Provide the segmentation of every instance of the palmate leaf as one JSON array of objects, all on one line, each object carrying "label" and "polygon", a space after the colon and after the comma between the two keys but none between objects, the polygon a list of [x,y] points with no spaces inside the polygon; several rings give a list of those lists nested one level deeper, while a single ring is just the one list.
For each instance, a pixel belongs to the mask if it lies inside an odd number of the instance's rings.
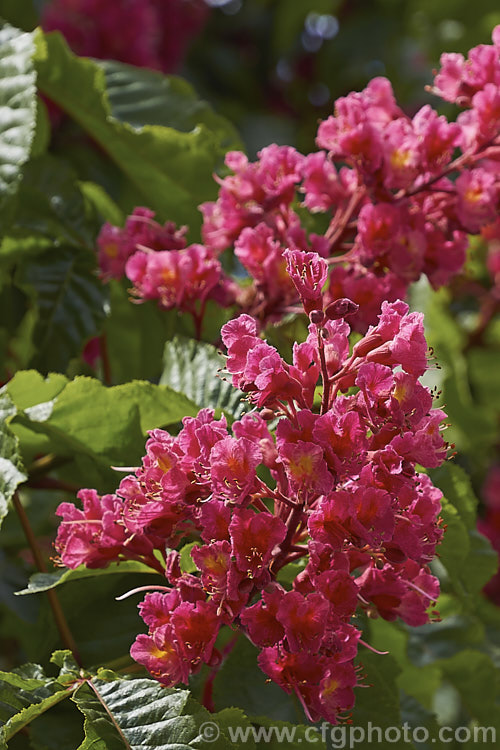
[{"label": "palmate leaf", "polygon": [[22,176],[22,169],[29,157],[36,124],[36,74],[33,62],[35,47],[32,33],[23,32],[7,24],[2,24],[0,31],[0,208],[0,229],[4,228],[6,207],[16,193]]},{"label": "palmate leaf", "polygon": [[96,675],[80,669],[69,651],[57,651],[49,660],[60,669],[57,678],[47,677],[40,665],[27,664],[12,672],[0,672],[0,748],[5,748],[5,741],[69,696],[85,717],[85,739],[80,748],[102,748],[106,750],[141,749],[147,747],[153,750],[178,750],[209,747],[210,743],[204,741],[203,722],[212,721],[219,727],[220,736],[216,745],[223,750],[236,750],[237,744],[233,744],[226,734],[228,726],[249,726],[248,721],[240,710],[223,711],[219,714],[211,714],[194,700],[188,690],[165,688],[153,679],[123,679],[108,669],[99,669]]},{"label": "palmate leaf", "polygon": [[456,688],[460,694],[464,706],[470,715],[484,726],[495,726],[498,732],[500,728],[500,717],[498,711],[499,690],[498,685],[498,670],[487,655],[476,650],[465,647],[462,651],[449,660],[443,663],[442,668],[446,677]]},{"label": "palmate leaf", "polygon": [[14,285],[23,291],[29,305],[27,315],[34,316],[34,326],[31,337],[35,351],[28,362],[45,373],[51,370],[65,371],[71,358],[79,354],[87,340],[99,332],[106,308],[107,290],[97,278],[97,263],[94,245],[100,223],[97,212],[92,202],[85,198],[77,182],[75,174],[63,161],[52,156],[46,155],[33,160],[27,165],[17,207],[10,226],[0,248],[0,262],[12,275]]},{"label": "palmate leaf", "polygon": [[95,679],[89,684],[83,685],[72,698],[85,716],[85,728],[86,738],[78,750],[145,750],[188,750],[215,747],[221,750],[229,750],[235,747],[225,735],[222,724],[220,736],[214,744],[204,740],[202,731],[204,721],[217,721],[217,715],[212,715],[192,699],[188,691],[164,688],[153,680],[143,679],[106,681]]},{"label": "palmate leaf", "polygon": [[65,371],[71,358],[80,352],[83,342],[97,334],[101,323],[105,316],[105,302],[106,292],[95,274],[95,255],[92,251],[71,247],[59,247],[56,252],[49,250],[33,262],[23,267],[17,278],[22,287],[29,286],[34,292],[38,316],[34,334],[34,338],[38,351],[30,363],[44,374],[50,370]]},{"label": "palmate leaf", "polygon": [[92,181],[83,181],[79,183],[80,189],[85,198],[95,209],[103,221],[107,221],[117,226],[124,224],[124,214],[102,186]]},{"label": "palmate leaf", "polygon": [[[51,399],[39,404],[33,405],[10,418],[10,428],[19,439],[22,453],[27,463],[38,454],[53,453],[68,460],[69,481],[87,486],[99,486],[102,491],[114,489],[119,481],[119,477],[109,466],[137,466],[143,454],[147,430],[177,423],[186,415],[194,416],[198,410],[196,405],[183,395],[166,386],[157,386],[144,381],[136,381],[108,388],[99,381],[88,377],[78,377],[68,383]],[[6,387],[19,404],[30,402],[39,383],[47,382],[35,371],[17,373]],[[56,391],[63,382],[58,380]],[[51,393],[46,385],[45,392]]]},{"label": "palmate leaf", "polygon": [[96,62],[104,70],[107,97],[112,117],[138,128],[148,125],[157,125],[171,128],[184,133],[192,131],[199,125],[204,125],[219,137],[221,146],[234,149],[240,145],[236,130],[226,118],[216,113],[206,101],[200,100],[193,88],[188,82],[177,76],[167,76],[155,71],[136,67],[113,60]]},{"label": "palmate leaf", "polygon": [[[84,129],[99,145],[119,168],[125,177],[124,190],[128,211],[135,205],[147,205],[157,212],[160,220],[169,218],[196,228],[201,225],[201,217],[196,207],[199,203],[216,196],[217,188],[211,174],[220,164],[234,132],[231,126],[226,126],[221,137],[222,118],[207,118],[206,112],[202,112],[194,128],[187,132],[156,124],[137,128],[113,116],[108,99],[105,73],[99,63],[72,55],[60,34],[51,34],[43,37],[40,33],[36,58],[39,87]],[[141,98],[141,86],[133,95]],[[139,81],[144,78],[143,72],[138,72]],[[168,98],[164,102],[168,108]]]},{"label": "palmate leaf", "polygon": [[224,365],[224,358],[220,356],[216,348],[209,344],[179,337],[177,337],[165,344],[163,363],[163,372],[160,380],[160,384],[168,385],[174,389],[183,393],[201,408],[209,407],[222,410],[234,418],[239,418],[244,412],[249,410],[248,405],[244,400],[245,394],[232,386],[229,380],[222,379],[219,372]]},{"label": "palmate leaf", "polygon": [[[211,714],[194,700],[187,690],[165,688],[152,679],[122,679],[109,670],[99,669],[96,676],[80,671],[68,652],[56,652],[50,660],[61,668],[57,679],[47,677],[38,665],[29,664],[11,673],[0,673],[0,749],[6,747],[5,742],[30,723],[68,697],[74,702],[85,718],[84,725],[85,739],[78,750],[145,750],[200,750],[215,746],[204,736],[203,723],[209,722],[218,728],[219,736],[215,745],[222,750],[237,750],[241,745],[230,741],[227,732],[229,727],[240,726],[248,728],[249,722],[242,712],[234,709],[216,714]],[[250,741],[247,746],[252,750],[254,744]]]},{"label": "palmate leaf", "polygon": [[0,747],[24,727],[39,716],[69,696],[71,689],[46,676],[38,665],[26,665],[15,672],[0,672]]}]

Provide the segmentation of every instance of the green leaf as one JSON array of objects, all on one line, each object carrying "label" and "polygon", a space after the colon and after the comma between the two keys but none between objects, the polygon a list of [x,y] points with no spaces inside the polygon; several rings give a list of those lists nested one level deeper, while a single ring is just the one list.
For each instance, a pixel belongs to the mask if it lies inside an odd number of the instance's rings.
[{"label": "green leaf", "polygon": [[[423,727],[429,732],[428,739],[424,744],[414,741],[414,747],[419,749],[428,750],[439,741],[439,727],[435,715],[432,711],[428,710],[412,696],[401,691],[400,695],[401,711],[401,716],[403,727],[407,724],[414,730]],[[416,736],[423,736],[422,729]]]},{"label": "green leaf", "polygon": [[[67,689],[62,689],[32,703],[24,705],[15,715],[13,715],[2,729],[3,735],[6,740],[10,739],[14,735],[35,719],[69,696],[70,691]],[[6,696],[2,696],[3,701]]]},{"label": "green leaf", "polygon": [[[36,57],[39,85],[42,91],[53,100],[89,134],[121,170],[124,177],[124,194],[128,210],[134,205],[147,205],[157,212],[160,220],[170,218],[180,223],[186,223],[195,229],[201,225],[201,218],[196,208],[199,203],[215,196],[217,190],[212,174],[221,162],[227,139],[222,143],[218,126],[215,132],[203,122],[188,133],[159,125],[147,125],[137,128],[112,116],[106,88],[106,77],[102,66],[88,59],[78,58],[71,53],[60,35],[52,34],[43,37],[40,33]],[[135,70],[129,68],[131,76]],[[139,79],[144,74],[139,71]]]},{"label": "green leaf", "polygon": [[[360,662],[366,677],[363,682],[371,687],[367,689],[355,689],[356,701],[352,716],[353,726],[366,726],[370,721],[373,725],[383,728],[401,725],[399,689],[396,681],[401,669],[390,654],[380,655],[364,650],[360,657]],[[398,742],[393,747],[399,747]]]},{"label": "green leaf", "polygon": [[95,578],[107,575],[129,573],[143,573],[151,575],[157,573],[146,565],[138,561],[131,560],[115,563],[110,563],[106,568],[94,569],[87,568],[83,565],[75,569],[70,569],[64,568],[52,573],[36,573],[32,575],[26,588],[15,593],[18,595],[22,595],[38,593],[52,589],[68,582],[89,578]]},{"label": "green leaf", "polygon": [[5,24],[0,30],[0,106],[2,113],[0,124],[0,224],[5,225],[5,215],[6,207],[16,193],[22,176],[22,167],[28,160],[35,130],[36,116],[36,75],[33,63],[33,57],[35,50],[33,35]]},{"label": "green leaf", "polygon": [[[442,682],[442,671],[431,658],[428,663],[422,658],[417,665],[408,660],[408,646],[409,636],[419,639],[420,628],[409,628],[397,622],[389,622],[379,618],[374,620],[370,619],[368,637],[370,645],[381,651],[389,651],[400,670],[395,678],[395,686],[398,691],[401,714],[401,724],[407,722],[411,727],[424,726],[434,735],[437,728],[433,710],[434,697]],[[374,667],[385,667],[385,655],[378,658],[372,656]],[[369,669],[365,682],[372,683],[376,688],[377,682],[372,681]],[[360,652],[360,661],[365,664],[366,652]],[[425,655],[425,640],[418,644],[423,647],[420,656]],[[415,747],[428,750],[428,746],[415,743]],[[426,629],[432,637],[433,624]],[[412,655],[415,655],[416,646],[412,643]],[[372,720],[372,725],[381,726],[377,721]]]},{"label": "green leaf", "polygon": [[442,668],[449,681],[453,684],[460,694],[463,704],[472,717],[484,726],[495,726],[498,732],[500,728],[500,718],[498,712],[498,700],[499,696],[498,681],[498,671],[494,666],[490,658],[485,654],[466,647],[451,659],[442,663]]},{"label": "green leaf", "polygon": [[101,223],[92,205],[86,200],[78,183],[76,174],[65,161],[50,154],[46,154],[30,161],[25,170],[25,176],[20,190],[18,206],[8,234],[12,238],[8,246],[1,249],[1,257],[7,256],[9,250],[13,260],[17,262],[18,250],[13,245],[15,240],[32,240],[34,236],[41,245],[41,253],[47,247],[57,248],[61,246],[68,246],[94,250],[96,237]]},{"label": "green leaf", "polygon": [[54,651],[49,661],[60,668],[59,680],[63,679],[64,683],[68,681],[68,678],[77,677],[81,675],[81,669],[76,661],[72,652],[68,649],[61,649]]},{"label": "green leaf", "polygon": [[[32,364],[45,372],[54,369],[65,371],[71,358],[80,353],[87,339],[99,332],[105,313],[107,290],[97,278],[97,263],[94,249],[95,239],[100,224],[94,205],[84,197],[77,183],[74,172],[61,160],[49,155],[45,155],[32,161],[26,166],[24,179],[19,191],[19,200],[11,225],[0,247],[0,262],[6,270],[12,271],[13,283],[24,293],[22,311],[33,317],[31,328],[25,329],[23,339],[29,339],[31,347],[27,358],[17,357],[16,366]],[[10,337],[15,335],[19,322],[6,322]]]},{"label": "green leaf", "polygon": [[[23,455],[28,463],[39,453],[54,453],[75,462],[68,465],[70,481],[92,486],[94,480],[113,491],[119,479],[109,466],[137,466],[144,451],[145,436],[148,430],[176,423],[186,415],[195,416],[198,408],[184,396],[165,386],[156,386],[148,382],[138,381],[108,388],[94,378],[78,377],[66,385],[53,399],[28,409],[11,418],[10,427],[19,439]],[[34,372],[16,375],[6,388],[14,394],[21,392],[16,387],[22,378],[25,392],[30,392],[29,379],[35,388],[41,376]]]},{"label": "green leaf", "polygon": [[0,672],[0,720],[2,724],[0,731],[0,742],[8,740],[29,723],[49,709],[69,696],[71,689],[65,688],[51,678],[46,678],[40,668],[36,665],[27,665],[18,673]]},{"label": "green leaf", "polygon": [[4,388],[4,390],[8,388],[8,393],[12,401],[15,405],[15,410],[23,411],[42,403],[50,401],[56,398],[64,389],[69,381],[64,375],[56,373],[51,373],[45,378],[35,370],[27,370],[23,371],[18,371]]},{"label": "green leaf", "polygon": [[187,415],[195,416],[196,408],[194,404],[167,386],[159,386],[143,381],[133,381],[129,383],[108,388],[95,378],[79,377],[69,383],[57,399],[50,420],[50,426],[74,437],[100,455],[108,455],[118,458],[122,455],[122,446],[115,443],[117,432],[124,433],[122,421],[130,421],[127,417],[135,408],[141,436],[157,426],[174,424]]},{"label": "green leaf", "polygon": [[448,462],[431,473],[433,478],[447,499],[456,509],[461,519],[468,529],[475,527],[476,517],[476,513],[478,501],[473,491],[469,478],[464,470],[457,465]]},{"label": "green leaf", "polygon": [[37,98],[37,106],[36,127],[31,149],[31,160],[44,155],[45,155],[50,145],[51,131],[51,126],[46,104],[44,102],[41,98]]},{"label": "green leaf", "polygon": [[[253,737],[251,723],[242,710],[238,708],[228,708],[211,715],[210,719],[216,724],[218,728],[231,742],[231,746],[239,750],[254,750],[256,746],[253,741]],[[256,721],[252,719],[252,725]]]},{"label": "green leaf", "polygon": [[[18,440],[12,433],[5,423],[1,421],[0,426],[0,524],[8,512],[10,501],[18,486],[27,479],[19,453],[19,444]],[[4,415],[13,413],[13,406],[11,400],[4,394],[0,399],[0,410]]]},{"label": "green leaf", "polygon": [[105,332],[110,368],[115,382],[120,383],[127,382],[132,379],[149,379],[158,382],[162,369],[162,358],[165,342],[173,337],[178,319],[178,314],[161,310],[152,302],[141,304],[131,304],[126,288],[130,285],[126,282],[119,283],[113,280],[110,284],[110,314],[105,323]]},{"label": "green leaf", "polygon": [[[270,719],[264,716],[251,716],[251,721],[254,726],[254,731],[248,736],[257,740],[256,748],[279,750],[284,747],[294,750],[299,750],[311,744],[319,750],[326,750],[327,746],[324,741],[325,734],[320,727],[308,726]],[[327,735],[334,739],[342,734],[341,728],[327,725]],[[251,742],[247,741],[242,746],[242,750],[246,750]]]},{"label": "green leaf", "polygon": [[[468,530],[466,525],[461,519],[458,510],[445,498],[443,498],[441,515],[443,519],[446,529],[444,536],[438,548],[439,557],[439,561],[444,567],[445,571],[454,590],[459,596],[463,596],[465,592],[463,584],[460,578],[460,573],[470,552],[470,542]],[[439,577],[443,580],[443,574]]]},{"label": "green leaf", "polygon": [[98,333],[105,314],[105,302],[106,292],[95,273],[96,265],[95,254],[88,250],[69,247],[58,247],[56,252],[49,250],[31,263],[22,267],[17,277],[18,282],[22,287],[30,286],[34,291],[38,317],[34,333],[38,352],[32,362],[33,366],[45,373],[51,370],[65,371],[71,358],[79,354],[85,341]]},{"label": "green leaf", "polygon": [[182,572],[187,573],[193,573],[198,570],[191,556],[191,552],[195,547],[200,546],[200,542],[194,541],[183,546],[180,552],[180,565]]},{"label": "green leaf", "polygon": [[113,60],[97,62],[104,71],[107,97],[112,117],[122,122],[126,122],[136,128],[148,125],[158,125],[175,129],[181,132],[190,132],[200,125],[204,125],[219,136],[221,145],[228,149],[234,149],[240,146],[239,140],[236,130],[227,119],[215,113],[208,103],[199,99],[194,89],[188,82],[177,76],[166,76],[156,71],[135,67]]},{"label": "green leaf", "polygon": [[307,556],[297,561],[289,563],[282,568],[280,570],[277,577],[278,582],[287,589],[291,588],[293,583],[296,578],[304,569],[307,562]]},{"label": "green leaf", "polygon": [[27,30],[31,30],[37,26],[38,22],[38,15],[34,9],[32,0],[0,0],[0,18],[4,19],[14,26]]},{"label": "green leaf", "polygon": [[283,691],[277,684],[267,681],[266,675],[261,671],[257,663],[258,650],[244,637],[240,637],[230,654],[224,662],[214,681],[214,704],[220,708],[237,706],[243,709],[247,715],[264,715],[273,720],[292,722],[304,722],[304,711],[297,700]]},{"label": "green leaf", "polygon": [[[153,680],[144,679],[105,681],[94,679],[77,690],[72,698],[85,716],[85,726],[86,738],[78,750],[100,749],[107,750],[144,750],[145,746],[152,750],[181,750],[210,748],[210,742],[203,740],[203,723],[212,720],[212,716],[192,699],[188,691],[164,688]],[[222,732],[216,743],[217,750],[230,750],[233,746]]]},{"label": "green leaf", "polygon": [[119,226],[123,224],[124,219],[124,215],[122,211],[104,189],[101,185],[90,181],[81,181],[79,186],[84,196],[94,207],[99,214],[103,221],[107,221],[114,225]]},{"label": "green leaf", "polygon": [[500,370],[500,351],[486,348],[481,349],[477,348],[473,348],[468,353],[469,371],[473,392],[478,401],[489,409],[500,412],[500,395],[498,387],[498,373]]},{"label": "green leaf", "polygon": [[431,473],[434,481],[444,493],[442,516],[447,527],[442,543],[438,547],[439,561],[445,568],[455,593],[460,597],[466,607],[474,607],[473,598],[478,595],[484,585],[496,572],[498,565],[497,553],[491,548],[491,544],[476,529],[476,510],[478,502],[473,492],[469,478],[462,468],[448,463]]},{"label": "green leaf", "polygon": [[442,681],[442,670],[437,666],[430,664],[425,667],[418,667],[407,662],[397,681],[398,685],[408,698],[412,698],[416,700],[421,709],[431,713],[434,695],[439,688]]},{"label": "green leaf", "polygon": [[421,667],[437,663],[441,664],[446,660],[454,657],[468,647],[480,647],[484,640],[484,628],[478,618],[471,615],[452,615],[439,622],[423,625],[418,628],[409,629],[408,654],[411,660],[416,666]]},{"label": "green leaf", "polygon": [[177,337],[165,344],[163,363],[163,372],[159,384],[165,384],[184,394],[201,408],[209,407],[222,410],[234,418],[238,418],[245,412],[246,402],[242,404],[245,394],[235,388],[221,376],[220,370],[224,367],[225,359],[221,357],[216,348],[208,344],[187,339]]},{"label": "green leaf", "polygon": [[450,311],[451,297],[449,290],[443,289],[437,293],[433,293],[427,306],[425,317],[427,341],[435,349],[437,360],[441,368],[439,386],[443,393],[443,402],[451,424],[447,431],[447,440],[455,443],[467,462],[470,472],[480,472],[485,470],[492,457],[492,447],[497,439],[497,422],[495,413],[488,402],[482,409],[471,389],[469,360],[465,354],[466,342],[466,334]]}]

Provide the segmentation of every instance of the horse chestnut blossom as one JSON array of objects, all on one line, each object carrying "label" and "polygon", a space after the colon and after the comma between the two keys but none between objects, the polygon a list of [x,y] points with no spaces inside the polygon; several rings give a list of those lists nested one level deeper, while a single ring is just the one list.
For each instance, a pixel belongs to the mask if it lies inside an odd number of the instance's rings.
[{"label": "horse chestnut blossom", "polygon": [[[467,62],[460,55],[444,54],[431,92],[466,109],[451,123],[426,104],[411,118],[397,104],[389,81],[381,77],[373,79],[362,92],[353,92],[335,101],[334,114],[319,124],[316,142],[320,150],[304,156],[291,147],[273,144],[261,150],[253,163],[241,151],[226,154],[226,167],[233,173],[221,179],[218,199],[199,206],[203,216],[202,236],[208,263],[227,250],[232,249],[253,283],[232,289],[236,311],[252,315],[261,327],[299,309],[297,291],[288,273],[294,252],[316,253],[328,262],[324,284],[329,301],[347,297],[360,307],[350,319],[353,329],[363,333],[376,321],[382,302],[404,298],[410,284],[425,274],[435,289],[449,282],[464,266],[469,234],[478,234],[496,219],[500,206],[500,25],[493,30],[493,45],[481,45],[471,50]],[[99,242],[100,247],[118,229],[105,224]],[[100,263],[105,279],[109,262]],[[146,297],[155,296],[152,287]],[[167,241],[162,249],[171,250]]]},{"label": "horse chestnut blossom", "polygon": [[[316,141],[321,151],[304,156],[288,147],[271,146],[262,150],[252,165],[241,154],[229,153],[226,163],[234,174],[222,180],[218,200],[201,206],[204,217],[203,234],[205,243],[218,251],[231,246],[254,280],[255,299],[245,310],[265,323],[289,311],[291,298],[285,285],[281,297],[274,294],[275,276],[263,277],[260,257],[266,244],[277,259],[289,250],[316,251],[328,261],[328,293],[332,299],[349,298],[359,304],[359,313],[351,318],[351,325],[362,333],[374,322],[382,301],[404,297],[409,284],[425,273],[434,289],[446,283],[463,268],[469,233],[477,234],[497,217],[500,201],[499,162],[500,156],[500,26],[493,31],[494,44],[477,46],[457,68],[457,56],[443,55],[443,68],[436,76],[433,92],[468,109],[451,123],[426,104],[411,118],[398,107],[388,79],[375,77],[362,92],[352,93],[335,101],[334,114],[320,123]],[[326,216],[327,228],[320,234],[308,234],[296,210],[301,196],[303,211]],[[253,273],[256,264],[261,273]]]},{"label": "horse chestnut blossom", "polygon": [[126,274],[133,285],[131,292],[133,298],[138,302],[150,299],[155,299],[162,310],[176,309],[192,316],[198,336],[200,334],[207,301],[211,299],[226,308],[235,302],[236,285],[222,270],[220,262],[211,250],[199,244],[186,245],[185,235],[188,227],[177,228],[172,221],[161,225],[154,220],[155,213],[147,208],[137,207],[127,219],[124,227],[120,228],[106,223],[101,230],[97,242],[101,279],[106,282],[113,278],[120,279]]},{"label": "horse chestnut blossom", "polygon": [[[137,635],[130,655],[166,687],[185,682],[205,664],[211,667],[204,700],[210,708],[210,687],[226,653],[218,636],[225,627],[249,639],[259,651],[258,663],[265,676],[299,698],[308,719],[335,722],[354,706],[356,686],[362,684],[362,664],[355,663],[360,646],[369,647],[362,639],[359,614],[418,625],[429,622],[429,609],[439,594],[439,584],[428,568],[443,534],[440,513],[441,493],[419,467],[437,467],[447,458],[447,446],[442,437],[443,411],[434,407],[431,393],[418,381],[428,367],[422,314],[411,312],[403,301],[384,302],[377,323],[350,349],[348,317],[357,313],[357,304],[347,298],[332,302],[321,290],[329,265],[320,255],[295,249],[286,255],[291,283],[309,311],[310,324],[306,340],[294,344],[291,364],[260,336],[257,320],[245,313],[223,325],[221,337],[227,350],[227,369],[234,385],[246,393],[251,410],[231,425],[206,407],[195,417],[186,417],[177,436],[159,429],[150,432],[141,466],[122,480],[115,493],[100,498],[94,490],[81,490],[82,510],[66,502],[57,509],[62,519],[55,545],[63,565],[105,567],[112,560],[142,560],[163,577],[138,591],[148,590],[139,610],[148,632]],[[187,545],[193,563],[188,573],[179,552]]]}]

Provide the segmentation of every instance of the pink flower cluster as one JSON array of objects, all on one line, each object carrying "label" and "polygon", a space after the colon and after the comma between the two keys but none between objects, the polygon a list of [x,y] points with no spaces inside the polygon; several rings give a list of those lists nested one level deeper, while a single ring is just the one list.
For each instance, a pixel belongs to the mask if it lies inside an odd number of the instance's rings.
[{"label": "pink flower cluster", "polygon": [[[334,721],[354,704],[354,688],[361,680],[354,662],[361,636],[356,611],[418,626],[429,621],[428,609],[438,596],[439,584],[428,568],[443,533],[439,520],[441,492],[415,466],[436,467],[446,459],[447,446],[441,435],[444,412],[433,407],[431,394],[419,381],[427,366],[422,314],[409,312],[404,301],[384,302],[378,322],[349,351],[349,327],[344,318],[355,313],[357,305],[347,298],[331,302],[320,293],[328,265],[319,255],[295,250],[287,255],[292,282],[312,320],[306,341],[294,345],[292,363],[287,363],[273,347],[259,337],[256,321],[245,313],[223,326],[222,334],[233,384],[247,393],[252,410],[230,426],[208,409],[185,419],[177,437],[160,430],[151,431],[141,467],[122,480],[115,494],[100,498],[93,490],[81,490],[82,511],[65,502],[57,510],[62,519],[55,546],[65,566],[105,567],[110,560],[140,559],[165,575],[164,585],[153,586],[139,607],[149,633],[138,635],[130,654],[166,686],[186,681],[206,663],[216,670],[223,659],[217,638],[223,625],[243,633],[260,651],[258,661],[263,672],[285,690],[298,696],[309,719]],[[181,566],[180,549],[190,542],[191,573]]]},{"label": "pink flower cluster", "polygon": [[76,54],[102,59],[111,59],[134,65],[170,72],[176,71],[182,63],[191,39],[198,34],[206,21],[209,13],[209,6],[202,0],[49,0],[42,9],[41,24],[45,31],[60,31]]},{"label": "pink flower cluster", "polygon": [[98,239],[98,257],[102,280],[108,281],[112,278],[120,279],[125,273],[133,284],[132,295],[139,300],[155,299],[164,310],[175,308],[182,312],[190,313],[199,327],[203,318],[206,302],[211,298],[224,308],[234,302],[236,285],[226,276],[214,252],[199,244],[186,245],[186,227],[177,229],[173,222],[166,222],[163,226],[154,221],[154,212],[144,208],[136,208],[128,218],[123,229],[106,223],[101,230]]},{"label": "pink flower cluster", "polygon": [[297,294],[286,271],[286,251],[316,252],[329,262],[325,282],[330,299],[349,298],[360,305],[350,324],[362,333],[376,320],[382,301],[404,298],[409,284],[425,274],[434,288],[444,285],[463,268],[469,233],[476,234],[496,219],[500,206],[499,162],[500,158],[500,26],[493,31],[493,43],[472,49],[467,62],[459,55],[444,55],[433,92],[466,108],[453,123],[426,104],[411,118],[398,107],[390,83],[384,78],[374,78],[364,90],[336,100],[334,115],[319,124],[317,140],[320,150],[304,156],[291,147],[271,145],[263,149],[253,163],[241,152],[228,152],[225,163],[232,173],[221,180],[218,200],[201,204],[203,240],[209,259],[231,248],[252,280],[234,295],[239,311],[250,314],[262,326],[296,310]]}]

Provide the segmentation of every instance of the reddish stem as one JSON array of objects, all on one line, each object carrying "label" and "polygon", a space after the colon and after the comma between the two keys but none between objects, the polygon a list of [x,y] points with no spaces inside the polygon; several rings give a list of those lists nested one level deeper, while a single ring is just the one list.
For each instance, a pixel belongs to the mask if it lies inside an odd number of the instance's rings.
[{"label": "reddish stem", "polygon": [[238,630],[228,642],[222,651],[222,657],[220,663],[212,669],[205,682],[202,697],[202,703],[206,709],[212,713],[215,712],[215,707],[213,697],[213,688],[215,679],[224,662],[235,646],[241,634]]},{"label": "reddish stem", "polygon": [[329,407],[330,389],[330,380],[328,374],[324,348],[324,342],[319,327],[317,330],[317,337],[319,354],[320,358],[323,389],[320,413],[321,415],[325,414]]},{"label": "reddish stem", "polygon": [[271,564],[272,574],[275,575],[287,561],[290,550],[293,544],[293,540],[295,536],[297,529],[300,524],[304,510],[304,504],[298,504],[291,512],[287,521],[287,526],[288,528],[286,536],[280,547],[280,551]]},{"label": "reddish stem", "polygon": [[193,309],[191,313],[193,320],[195,328],[195,336],[197,341],[201,340],[203,321],[206,305],[206,299],[201,304],[199,312]]},{"label": "reddish stem", "polygon": [[346,229],[352,216],[358,207],[361,200],[365,193],[365,187],[360,188],[358,187],[352,195],[343,215],[336,221],[337,216],[335,217],[326,234],[326,238],[330,240],[330,253],[334,248],[339,239],[340,240]]},{"label": "reddish stem", "polygon": [[475,346],[481,345],[484,334],[494,316],[500,310],[500,300],[496,299],[491,295],[485,295],[482,301],[480,312],[480,319],[475,330],[470,333],[468,341],[465,348],[466,351]]},{"label": "reddish stem", "polygon": [[269,513],[269,510],[263,501],[261,497],[254,495],[252,497],[251,504],[257,509],[265,513]]},{"label": "reddish stem", "polygon": [[447,175],[467,165],[468,162],[473,163],[486,157],[486,151],[494,142],[496,136],[482,146],[479,152],[474,153],[466,152],[450,163],[447,168],[420,185],[401,191],[393,197],[396,202],[412,196],[427,189],[432,185]]},{"label": "reddish stem", "polygon": [[112,376],[110,363],[108,351],[106,335],[102,334],[99,338],[100,355],[101,355],[103,370],[103,377],[105,385],[110,386],[112,383]]},{"label": "reddish stem", "polygon": [[28,487],[35,489],[58,490],[75,494],[80,488],[80,487],[56,478],[42,476],[37,479],[29,479],[26,483]]}]

